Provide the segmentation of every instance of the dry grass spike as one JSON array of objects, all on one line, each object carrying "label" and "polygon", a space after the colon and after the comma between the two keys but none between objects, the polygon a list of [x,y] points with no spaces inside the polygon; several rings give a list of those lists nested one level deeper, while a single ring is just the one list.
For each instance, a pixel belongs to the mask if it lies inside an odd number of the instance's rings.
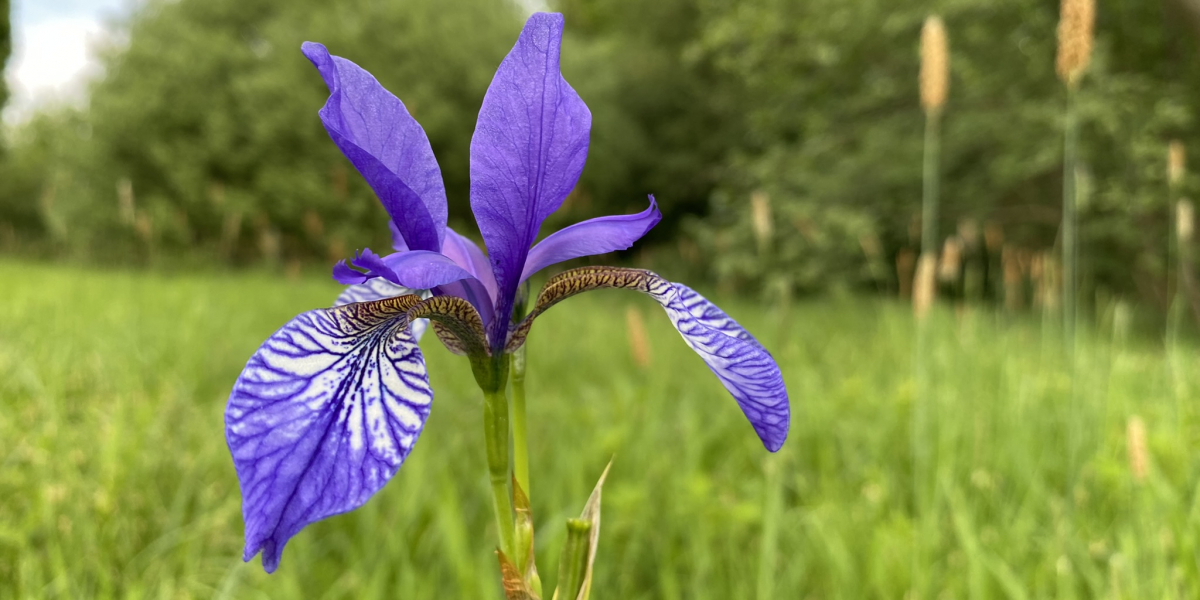
[{"label": "dry grass spike", "polygon": [[913,288],[913,302],[914,314],[918,320],[923,320],[933,306],[936,290],[935,280],[938,260],[934,254],[926,253],[920,257],[917,265]]},{"label": "dry grass spike", "polygon": [[1177,202],[1176,219],[1177,232],[1178,240],[1182,243],[1186,243],[1192,240],[1194,232],[1194,207],[1190,200],[1182,199]]},{"label": "dry grass spike", "polygon": [[949,52],[946,31],[941,18],[937,16],[928,16],[924,23],[921,35],[920,93],[922,107],[928,113],[938,113],[942,110],[948,94],[949,78]]},{"label": "dry grass spike", "polygon": [[1171,186],[1177,186],[1182,180],[1186,172],[1186,151],[1184,145],[1178,140],[1172,140],[1168,146],[1168,180]]},{"label": "dry grass spike", "polygon": [[1090,62],[1094,36],[1095,0],[1061,0],[1061,10],[1058,28],[1058,49],[1056,61],[1056,68],[1059,78],[1070,88],[1076,87],[1080,77]]},{"label": "dry grass spike", "polygon": [[1138,415],[1134,415],[1129,418],[1127,425],[1127,449],[1130,468],[1134,481],[1140,484],[1146,479],[1148,472],[1148,454],[1146,436],[1146,428],[1143,420]]},{"label": "dry grass spike", "polygon": [[626,310],[627,337],[633,362],[640,368],[644,370],[649,368],[652,364],[650,346],[642,314],[635,306],[629,305]]},{"label": "dry grass spike", "polygon": [[756,240],[760,248],[766,248],[773,236],[773,221],[769,197],[764,191],[756,191],[751,195],[752,227]]}]

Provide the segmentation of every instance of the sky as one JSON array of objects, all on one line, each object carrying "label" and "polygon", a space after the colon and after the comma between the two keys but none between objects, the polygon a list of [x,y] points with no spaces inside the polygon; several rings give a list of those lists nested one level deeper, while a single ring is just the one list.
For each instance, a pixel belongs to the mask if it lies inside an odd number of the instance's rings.
[{"label": "sky", "polygon": [[133,0],[14,0],[12,4],[13,50],[5,73],[12,95],[3,117],[6,122],[19,122],[38,107],[49,103],[78,102],[83,99],[86,81],[100,72],[92,48],[104,38],[105,23],[125,13]]}]

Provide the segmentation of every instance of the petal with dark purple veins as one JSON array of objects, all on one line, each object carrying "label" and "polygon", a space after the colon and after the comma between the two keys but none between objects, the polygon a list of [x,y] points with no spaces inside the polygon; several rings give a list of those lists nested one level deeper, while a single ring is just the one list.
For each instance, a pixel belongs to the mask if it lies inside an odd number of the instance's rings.
[{"label": "petal with dark purple veins", "polygon": [[[586,160],[591,116],[585,104],[560,74],[559,63],[563,18],[560,14],[537,13],[530,17],[514,47],[500,65],[485,96],[471,143],[471,206],[485,242],[497,282],[497,315],[509,315],[527,255],[543,220],[558,208],[577,182]],[[507,318],[496,318],[492,325],[492,344],[503,345]]]},{"label": "petal with dark purple veins", "polygon": [[225,413],[226,435],[242,491],[245,528],[245,561],[262,551],[264,569],[271,573],[277,568],[286,542],[308,524],[361,506],[391,478],[411,451],[429,414],[432,397],[423,357],[408,328],[408,319],[398,298],[311,311],[298,316],[270,337],[251,358],[234,386]]},{"label": "petal with dark purple veins", "polygon": [[447,207],[443,179],[425,133],[399,99],[382,87],[374,77],[351,61],[331,55],[323,45],[306,41],[302,47],[303,54],[316,66],[330,91],[330,95],[319,115],[329,135],[374,190],[400,232],[408,249],[439,251],[447,219]]},{"label": "petal with dark purple veins", "polygon": [[610,288],[641,291],[658,301],[687,344],[700,356],[734,398],[767,449],[773,452],[782,447],[790,427],[789,397],[779,367],[772,357],[744,328],[713,304],[686,286],[670,282],[647,270],[610,267],[581,267],[555,275],[544,285],[530,314],[511,332],[506,345],[506,352],[512,352],[523,343],[535,319],[555,304],[576,294],[592,290]]},{"label": "petal with dark purple veins", "polygon": [[472,277],[454,282],[438,286],[432,290],[434,296],[447,295],[464,299],[474,307],[479,314],[482,322],[485,327],[490,324],[494,314],[494,307],[488,291],[482,282]]},{"label": "petal with dark purple veins", "polygon": [[[332,306],[337,307],[353,303],[366,302],[406,295],[416,295],[422,298],[430,297],[429,291],[414,290],[393,284],[385,279],[376,277],[359,284],[348,286],[335,300]],[[428,319],[417,319],[412,321],[411,326],[412,334],[415,340],[420,341],[428,326]]]},{"label": "petal with dark purple veins", "polygon": [[521,278],[522,282],[542,269],[551,265],[571,259],[628,249],[660,221],[662,216],[651,194],[650,205],[646,210],[636,214],[600,217],[578,223],[551,234],[532,248],[526,260]]}]

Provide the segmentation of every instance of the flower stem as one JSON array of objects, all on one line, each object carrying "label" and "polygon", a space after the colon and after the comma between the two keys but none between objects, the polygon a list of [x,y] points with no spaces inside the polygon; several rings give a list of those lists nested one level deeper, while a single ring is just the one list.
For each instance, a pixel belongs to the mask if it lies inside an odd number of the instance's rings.
[{"label": "flower stem", "polygon": [[500,540],[501,549],[507,556],[514,556],[515,526],[509,489],[509,410],[505,387],[500,384],[499,389],[485,390],[484,413],[484,431],[490,484],[492,489],[495,514]]},{"label": "flower stem", "polygon": [[1074,361],[1076,318],[1077,242],[1076,185],[1076,173],[1078,134],[1078,125],[1075,107],[1075,92],[1072,86],[1067,87],[1064,134],[1062,239],[1063,263],[1062,286],[1064,347],[1068,361]]},{"label": "flower stem", "polygon": [[938,247],[937,225],[938,221],[940,141],[940,110],[927,111],[924,143],[923,172],[922,227],[921,254],[937,255]]},{"label": "flower stem", "polygon": [[529,467],[527,433],[525,380],[525,346],[523,345],[512,354],[512,382],[513,394],[511,412],[513,436],[514,474],[517,481],[526,495],[530,496]]}]

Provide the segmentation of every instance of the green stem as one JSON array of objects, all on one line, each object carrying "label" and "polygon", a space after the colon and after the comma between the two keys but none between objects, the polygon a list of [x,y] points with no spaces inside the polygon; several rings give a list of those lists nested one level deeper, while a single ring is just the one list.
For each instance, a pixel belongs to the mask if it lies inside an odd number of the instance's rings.
[{"label": "green stem", "polygon": [[936,110],[927,111],[924,144],[922,223],[922,238],[921,253],[936,255],[937,251],[937,221],[939,189],[940,133],[940,111]]},{"label": "green stem", "polygon": [[493,502],[502,551],[508,556],[515,557],[515,526],[509,488],[510,475],[509,466],[509,407],[504,383],[507,375],[507,358],[502,356],[497,360],[491,360],[494,376],[490,378],[492,385],[484,386],[484,429],[489,478],[493,494]]},{"label": "green stem", "polygon": [[526,402],[525,385],[525,346],[523,345],[512,354],[512,384],[513,394],[511,412],[513,435],[514,473],[516,479],[527,497],[530,496],[529,467],[527,436]]},{"label": "green stem", "polygon": [[778,539],[778,523],[782,500],[782,479],[779,462],[782,458],[777,454],[769,454],[765,460],[766,492],[760,553],[756,599],[764,600],[776,597],[774,589]]},{"label": "green stem", "polygon": [[1062,236],[1063,268],[1063,325],[1065,349],[1068,360],[1073,362],[1075,347],[1076,311],[1077,249],[1076,178],[1077,150],[1078,140],[1078,126],[1075,108],[1075,93],[1073,88],[1068,86],[1065,112],[1064,135]]},{"label": "green stem", "polygon": [[592,524],[587,519],[567,519],[567,537],[560,560],[555,597],[570,600],[578,597],[586,573],[589,549],[589,537]]}]

